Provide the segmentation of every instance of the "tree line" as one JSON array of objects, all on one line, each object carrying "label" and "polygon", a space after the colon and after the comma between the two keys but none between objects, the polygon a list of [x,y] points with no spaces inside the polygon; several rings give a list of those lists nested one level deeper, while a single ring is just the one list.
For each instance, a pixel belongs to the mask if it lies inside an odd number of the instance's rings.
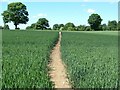
[{"label": "tree line", "polygon": [[[75,26],[74,23],[70,22],[66,23],[65,25],[63,24],[54,24],[52,28],[49,27],[49,22],[48,21],[47,19],[43,18],[41,18],[39,19],[38,22],[37,23],[36,23],[30,24],[32,25],[25,28],[28,30],[34,30],[38,29],[45,30],[60,30],[65,31],[63,30],[70,31],[115,31],[120,30],[120,20],[118,23],[116,20],[110,21],[108,21],[108,24],[101,24],[97,26],[97,25],[92,24],[89,26],[83,25]],[[39,20],[42,20],[42,19],[47,20],[47,21],[42,22],[43,21],[40,21]],[[44,25],[45,22],[46,22],[48,24]],[[38,23],[39,22],[40,22],[40,23]]]},{"label": "tree line", "polygon": [[[83,25],[75,26],[74,23],[70,22],[66,23],[65,25],[63,24],[54,24],[53,27],[50,27],[49,22],[46,18],[39,18],[37,22],[32,24],[31,25],[26,27],[26,30],[60,30],[75,31],[107,31],[105,30],[110,31],[115,31],[120,30],[120,21],[117,22],[116,20],[110,21],[109,20],[107,24],[101,24],[101,23],[103,20],[99,14],[91,14],[88,19],[88,22],[89,26]],[[8,4],[8,6],[7,10],[5,10],[1,15],[3,16],[4,26],[5,27],[0,26],[0,29],[10,29],[8,25],[6,24],[12,21],[15,26],[15,29],[21,29],[17,27],[19,26],[17,25],[22,24],[26,24],[29,20],[28,15],[29,15],[26,7],[23,3],[19,2],[15,2]]]}]

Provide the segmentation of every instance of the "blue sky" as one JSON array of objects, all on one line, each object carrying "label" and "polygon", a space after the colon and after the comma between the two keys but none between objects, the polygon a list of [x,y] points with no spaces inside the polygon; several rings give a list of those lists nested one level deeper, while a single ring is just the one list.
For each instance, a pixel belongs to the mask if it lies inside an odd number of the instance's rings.
[{"label": "blue sky", "polygon": [[[88,2],[87,0],[83,2],[23,2],[27,7],[27,9],[29,13],[29,22],[25,25],[20,24],[18,27],[22,28],[20,29],[25,29],[26,27],[27,26],[32,24],[33,23],[37,22],[38,19],[43,17],[48,19],[49,21],[50,26],[53,27],[51,26],[57,23],[59,24],[61,23],[66,24],[64,23],[70,22],[74,23],[76,26],[81,25],[88,25],[88,23],[87,21],[89,17],[92,13],[96,13],[100,15],[103,20],[101,24],[106,23],[110,20],[118,20],[118,3],[116,2]],[[7,9],[7,4],[11,2],[2,2],[0,5],[0,12],[1,13],[5,10]],[[11,29],[14,29],[14,27],[13,23],[10,23],[8,24]],[[0,16],[0,25],[4,26],[3,25],[2,16]]]}]

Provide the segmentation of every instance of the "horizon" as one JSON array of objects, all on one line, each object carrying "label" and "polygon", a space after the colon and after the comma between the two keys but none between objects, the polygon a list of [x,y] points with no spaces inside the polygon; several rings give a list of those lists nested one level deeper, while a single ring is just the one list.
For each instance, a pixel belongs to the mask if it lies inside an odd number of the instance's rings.
[{"label": "horizon", "polygon": [[[28,13],[29,13],[29,22],[28,20],[27,24],[20,24],[17,26],[21,29],[25,29],[28,25],[29,26],[33,23],[38,22],[36,21],[40,18],[46,18],[49,22],[50,27],[53,28],[51,27],[55,24],[65,24],[69,22],[71,22],[75,24],[75,26],[84,25],[89,25],[87,21],[90,15],[94,13],[96,13],[100,15],[103,20],[101,24],[107,24],[109,20],[110,21],[114,20],[118,21],[118,3],[116,2],[110,3],[112,2],[21,2],[26,5]],[[7,4],[12,2],[2,2],[2,4],[0,6],[2,9],[0,11],[1,13],[6,10],[7,10]],[[10,28],[10,29],[14,29],[14,24],[12,22],[8,24]],[[3,20],[1,14],[0,17],[0,25],[3,26]],[[38,8],[40,9],[35,9]]]}]

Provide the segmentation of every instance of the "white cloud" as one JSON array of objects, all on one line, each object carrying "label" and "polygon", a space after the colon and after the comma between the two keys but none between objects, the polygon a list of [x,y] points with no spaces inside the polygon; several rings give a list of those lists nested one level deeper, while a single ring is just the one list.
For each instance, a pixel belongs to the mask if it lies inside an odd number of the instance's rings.
[{"label": "white cloud", "polygon": [[90,13],[94,13],[96,11],[93,9],[88,9],[87,12]]},{"label": "white cloud", "polygon": [[34,16],[32,17],[35,18],[46,17],[47,17],[47,14],[40,13]]}]

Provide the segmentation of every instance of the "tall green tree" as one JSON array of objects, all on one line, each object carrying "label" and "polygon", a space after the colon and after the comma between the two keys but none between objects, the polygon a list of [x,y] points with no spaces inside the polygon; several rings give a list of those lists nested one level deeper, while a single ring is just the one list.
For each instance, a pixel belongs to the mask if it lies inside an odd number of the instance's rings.
[{"label": "tall green tree", "polygon": [[59,25],[58,24],[54,24],[53,26],[53,30],[58,30],[59,29]]},{"label": "tall green tree", "polygon": [[35,29],[43,29],[41,30],[46,29],[49,27],[49,21],[45,18],[40,18],[37,22],[35,26]]},{"label": "tall green tree", "polygon": [[53,30],[62,30],[64,28],[64,24],[54,24],[53,26]]},{"label": "tall green tree", "polygon": [[110,31],[114,30],[115,32],[117,29],[117,21],[115,20],[111,21],[108,21],[108,27]]},{"label": "tall green tree", "polygon": [[91,29],[98,30],[99,30],[99,26],[101,25],[102,20],[100,16],[101,15],[95,14],[91,14],[93,15],[89,16],[88,22],[91,27]]},{"label": "tall green tree", "polygon": [[69,22],[65,24],[64,29],[65,30],[71,31],[75,31],[75,25],[73,23]]},{"label": "tall green tree", "polygon": [[15,29],[19,29],[17,27],[17,25],[22,24],[26,24],[29,20],[28,15],[29,15],[26,7],[23,3],[19,2],[15,2],[8,4],[8,6],[7,10],[5,10],[2,14],[4,23],[7,23],[12,21],[14,23],[15,27]]},{"label": "tall green tree", "polygon": [[64,24],[59,24],[59,30],[63,30],[64,26]]}]

